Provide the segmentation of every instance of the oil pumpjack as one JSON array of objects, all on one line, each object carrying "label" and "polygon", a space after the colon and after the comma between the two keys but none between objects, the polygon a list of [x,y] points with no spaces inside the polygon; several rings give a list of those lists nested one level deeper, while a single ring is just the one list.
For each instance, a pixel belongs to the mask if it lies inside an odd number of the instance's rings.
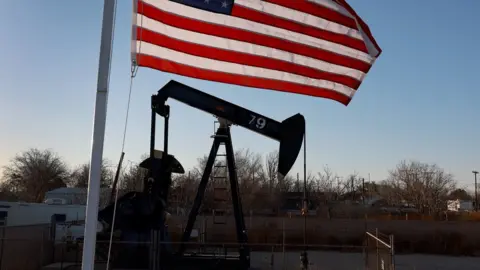
[{"label": "oil pumpjack", "polygon": [[[299,113],[280,122],[175,81],[171,80],[151,98],[151,115],[150,156],[139,165],[148,170],[148,176],[144,181],[144,190],[140,192],[130,192],[117,199],[117,208],[115,218],[115,229],[120,231],[120,241],[150,242],[152,244],[131,244],[119,246],[115,253],[114,267],[156,270],[191,269],[250,269],[250,252],[239,190],[230,130],[231,124],[240,126],[280,142],[278,168],[279,177],[284,177],[290,170],[294,164],[301,148],[305,130],[305,118]],[[166,103],[169,97],[213,115],[218,118],[220,125],[216,131],[210,152],[184,232],[179,249],[175,251],[169,243],[168,227],[165,222],[168,195],[172,181],[172,173],[184,174],[184,170],[180,162],[168,153],[168,143],[170,108]],[[235,220],[236,232],[239,249],[236,255],[217,255],[189,252],[185,244],[190,240],[190,236],[203,199],[220,144],[225,145],[228,176]],[[156,118],[157,114],[164,118],[164,152],[155,151]],[[99,212],[99,219],[105,229],[103,235],[109,231],[113,220],[114,205],[111,204]]]}]

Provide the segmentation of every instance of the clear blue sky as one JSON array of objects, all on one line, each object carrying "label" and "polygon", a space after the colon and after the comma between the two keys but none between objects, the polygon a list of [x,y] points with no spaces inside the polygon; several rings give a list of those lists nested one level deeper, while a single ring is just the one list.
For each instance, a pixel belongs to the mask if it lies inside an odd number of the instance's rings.
[{"label": "clear blue sky", "polygon": [[[356,171],[365,176],[370,172],[372,180],[382,180],[401,159],[413,159],[437,164],[455,175],[460,184],[471,187],[473,168],[480,170],[480,93],[476,79],[480,76],[480,34],[477,15],[480,10],[480,0],[433,0],[423,1],[349,0],[351,4],[369,25],[383,52],[348,107],[329,100],[195,80],[147,69],[140,69],[134,84],[126,147],[126,159],[135,161],[149,149],[149,97],[170,79],[175,79],[274,118],[282,120],[298,112],[304,114],[307,120],[308,150],[308,170],[317,171],[327,164],[342,176]],[[52,148],[67,160],[72,166],[89,160],[95,92],[96,88],[103,0],[71,1],[49,0],[39,1],[2,1],[0,12],[0,125],[0,165],[4,165],[18,152],[31,147]],[[120,154],[130,75],[130,45],[131,1],[119,0],[113,58],[104,156],[116,162]],[[170,102],[172,106],[170,151],[187,167],[195,165],[197,157],[207,154],[210,148],[214,120],[211,116],[176,102]],[[278,149],[276,142],[237,127],[233,131],[234,146],[264,153]],[[301,156],[294,168],[294,173],[303,169]],[[158,140],[160,145],[162,138],[159,133]]]}]

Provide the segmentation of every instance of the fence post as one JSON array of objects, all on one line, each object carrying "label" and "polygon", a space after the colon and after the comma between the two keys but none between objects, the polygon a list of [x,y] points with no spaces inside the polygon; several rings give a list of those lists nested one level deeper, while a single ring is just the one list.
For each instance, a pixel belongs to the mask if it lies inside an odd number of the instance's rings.
[{"label": "fence post", "polygon": [[[44,265],[43,266],[44,260],[44,245],[45,237],[45,233],[46,232],[42,231],[42,237],[40,243],[40,249],[39,264],[39,268],[43,267]],[[1,265],[0,268],[1,270]]]},{"label": "fence post", "polygon": [[272,245],[272,248],[270,262],[270,268],[273,269],[274,265],[274,250],[275,246]]},{"label": "fence post", "polygon": [[378,228],[375,229],[376,245],[376,269],[379,270],[379,245],[378,241],[379,233]]},{"label": "fence post", "polygon": [[3,259],[4,248],[5,232],[6,225],[5,223],[2,227],[1,243],[0,250],[0,270],[2,269]]},{"label": "fence post", "polygon": [[390,236],[390,244],[391,250],[390,248],[391,255],[390,253],[391,257],[391,270],[395,270],[395,255],[394,240],[394,236],[392,233]]},{"label": "fence post", "polygon": [[249,220],[249,228],[247,229],[251,230],[252,226],[252,222],[253,212],[251,209],[249,212],[250,215]]},{"label": "fence post", "polygon": [[282,226],[283,224],[282,228],[283,232],[282,233],[282,258],[283,264],[282,262],[283,269],[286,269],[285,254],[285,237],[286,239],[285,234],[285,215],[283,218]]},{"label": "fence post", "polygon": [[364,236],[363,254],[364,256],[364,269],[366,269],[371,270],[369,269],[368,268],[368,255],[369,239],[368,232],[366,229]]}]

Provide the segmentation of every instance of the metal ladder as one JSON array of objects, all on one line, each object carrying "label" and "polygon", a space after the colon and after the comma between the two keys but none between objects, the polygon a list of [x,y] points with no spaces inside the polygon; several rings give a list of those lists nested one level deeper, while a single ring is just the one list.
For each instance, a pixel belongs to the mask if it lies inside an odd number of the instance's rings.
[{"label": "metal ladder", "polygon": [[[212,210],[213,218],[213,224],[221,225],[226,224],[227,218],[229,211],[228,206],[230,205],[229,200],[228,175],[228,171],[226,154],[226,150],[217,154],[216,159],[214,164],[213,185],[214,185],[213,190],[214,209]],[[214,132],[217,127],[218,121],[214,121]],[[210,137],[214,138],[220,135],[213,135]],[[225,144],[221,142],[221,146],[225,148]]]}]

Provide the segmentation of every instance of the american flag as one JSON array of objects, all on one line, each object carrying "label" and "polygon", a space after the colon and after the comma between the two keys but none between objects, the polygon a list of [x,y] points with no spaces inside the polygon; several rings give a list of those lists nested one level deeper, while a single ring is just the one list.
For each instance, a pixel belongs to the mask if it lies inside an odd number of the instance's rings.
[{"label": "american flag", "polygon": [[134,10],[132,44],[132,59],[136,65],[195,78],[245,86],[307,95],[332,99],[346,105],[349,103],[381,51],[367,26],[345,0],[134,0]]}]

